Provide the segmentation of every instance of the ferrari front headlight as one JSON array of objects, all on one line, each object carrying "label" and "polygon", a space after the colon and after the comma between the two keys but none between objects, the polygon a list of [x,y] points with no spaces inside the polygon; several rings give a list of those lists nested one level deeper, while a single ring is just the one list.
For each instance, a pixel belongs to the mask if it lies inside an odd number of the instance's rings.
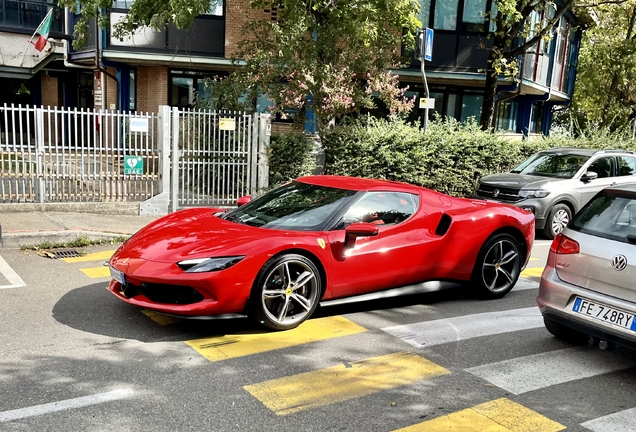
[{"label": "ferrari front headlight", "polygon": [[224,270],[231,267],[241,261],[246,256],[233,256],[229,257],[202,258],[186,260],[176,263],[180,268],[186,272],[192,273],[217,271]]}]

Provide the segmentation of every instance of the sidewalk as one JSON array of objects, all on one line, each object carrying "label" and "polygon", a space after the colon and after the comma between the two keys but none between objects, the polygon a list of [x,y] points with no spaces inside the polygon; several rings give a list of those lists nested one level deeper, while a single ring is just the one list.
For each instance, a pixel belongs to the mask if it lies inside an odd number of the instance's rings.
[{"label": "sidewalk", "polygon": [[151,216],[118,215],[72,212],[1,212],[0,217],[0,224],[3,248],[19,248],[23,246],[37,245],[44,242],[57,243],[72,241],[81,236],[91,239],[112,239],[120,237],[128,237],[156,218]]}]

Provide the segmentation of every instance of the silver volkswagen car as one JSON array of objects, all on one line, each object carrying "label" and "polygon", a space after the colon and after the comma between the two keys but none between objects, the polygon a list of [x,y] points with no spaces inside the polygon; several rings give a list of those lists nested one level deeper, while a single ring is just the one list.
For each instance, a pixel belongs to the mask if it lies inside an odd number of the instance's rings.
[{"label": "silver volkswagen car", "polygon": [[474,197],[489,200],[494,200],[529,209],[535,214],[535,225],[537,230],[550,239],[562,231],[574,214],[582,208],[594,195],[605,187],[636,182],[636,154],[628,151],[612,150],[599,150],[576,148],[557,148],[537,153],[522,163],[509,173],[496,174],[482,177]]},{"label": "silver volkswagen car", "polygon": [[633,345],[636,341],[636,186],[626,186],[605,189],[597,195],[577,214],[566,228],[553,239],[546,266],[541,278],[537,302],[543,316],[546,328],[556,337],[567,340],[582,341],[592,336],[599,340]]}]

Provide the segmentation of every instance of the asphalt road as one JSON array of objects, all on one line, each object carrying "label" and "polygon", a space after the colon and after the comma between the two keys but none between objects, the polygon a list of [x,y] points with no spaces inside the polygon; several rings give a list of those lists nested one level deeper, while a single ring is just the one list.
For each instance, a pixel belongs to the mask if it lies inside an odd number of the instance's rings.
[{"label": "asphalt road", "polygon": [[535,302],[538,280],[550,242],[538,241],[525,279],[505,298],[493,301],[478,300],[468,287],[397,299],[319,309],[317,316],[293,332],[265,332],[247,320],[181,321],[141,311],[120,301],[106,290],[108,278],[101,263],[110,252],[106,246],[89,248],[89,255],[78,262],[55,260],[19,250],[0,250],[0,348],[0,431],[394,431],[479,430],[544,431],[623,431],[636,430],[636,358],[632,351],[619,348],[606,352],[590,346],[577,346],[556,340],[544,329]]}]

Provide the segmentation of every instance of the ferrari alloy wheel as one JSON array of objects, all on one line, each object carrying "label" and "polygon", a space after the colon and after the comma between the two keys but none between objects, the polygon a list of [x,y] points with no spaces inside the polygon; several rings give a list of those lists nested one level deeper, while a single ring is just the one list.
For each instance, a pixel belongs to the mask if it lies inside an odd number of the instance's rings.
[{"label": "ferrari alloy wheel", "polygon": [[520,274],[522,264],[521,249],[517,241],[511,236],[507,234],[499,234],[486,241],[479,254],[473,273],[473,283],[477,284],[483,296],[489,298],[500,298],[507,294],[513,287],[517,281]]},{"label": "ferrari alloy wheel", "polygon": [[285,330],[295,328],[308,318],[313,313],[317,306],[321,291],[321,278],[318,270],[312,261],[301,255],[290,254],[277,257],[267,263],[259,273],[250,298],[250,315],[266,327],[277,330]]}]

